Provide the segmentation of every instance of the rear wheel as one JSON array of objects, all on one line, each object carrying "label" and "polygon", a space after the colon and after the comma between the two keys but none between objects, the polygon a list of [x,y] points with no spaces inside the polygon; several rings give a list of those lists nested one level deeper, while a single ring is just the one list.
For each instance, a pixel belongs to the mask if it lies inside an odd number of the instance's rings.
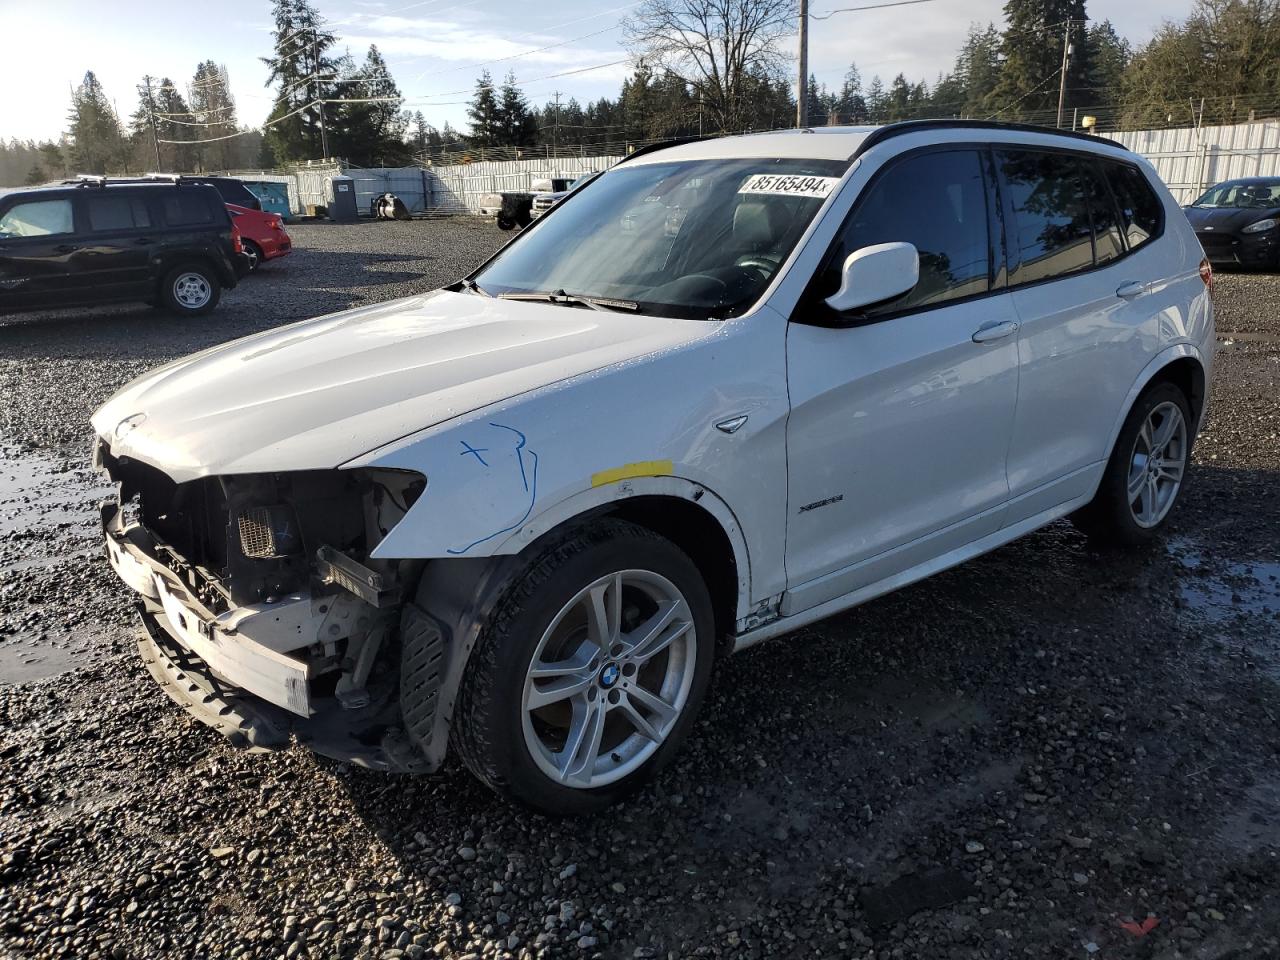
[{"label": "rear wheel", "polygon": [[193,316],[202,315],[214,309],[219,301],[221,292],[220,282],[211,267],[200,263],[188,263],[176,267],[169,272],[161,283],[160,291],[161,301],[168,310],[182,315]]},{"label": "rear wheel", "polygon": [[1134,405],[1121,431],[1094,500],[1071,518],[1076,525],[1093,538],[1121,545],[1137,545],[1150,541],[1166,521],[1182,490],[1189,463],[1191,440],[1191,414],[1186,398],[1180,389],[1169,383],[1160,383],[1145,392]]},{"label": "rear wheel", "polygon": [[550,814],[584,814],[603,808],[638,787],[673,755],[691,727],[711,672],[714,655],[714,620],[708,591],[692,561],[670,542],[638,526],[610,519],[579,532],[536,557],[508,588],[484,627],[461,684],[453,726],[453,745],[468,768],[493,789]]},{"label": "rear wheel", "polygon": [[249,240],[242,240],[243,251],[248,261],[249,267],[249,272],[255,272],[265,259],[261,247],[253,241]]}]

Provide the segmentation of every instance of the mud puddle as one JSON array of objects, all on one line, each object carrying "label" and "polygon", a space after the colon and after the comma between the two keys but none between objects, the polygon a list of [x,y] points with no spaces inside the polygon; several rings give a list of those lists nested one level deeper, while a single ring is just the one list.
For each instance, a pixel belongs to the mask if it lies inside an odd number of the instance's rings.
[{"label": "mud puddle", "polygon": [[98,604],[108,583],[99,545],[97,503],[112,491],[81,457],[61,456],[0,442],[0,684],[27,682],[57,676],[93,660],[110,646],[110,630]]},{"label": "mud puddle", "polygon": [[79,463],[70,458],[57,457],[0,443],[0,537],[10,534],[28,535],[77,528],[91,528],[96,521],[96,503],[112,491],[88,465],[86,452],[85,462]]}]

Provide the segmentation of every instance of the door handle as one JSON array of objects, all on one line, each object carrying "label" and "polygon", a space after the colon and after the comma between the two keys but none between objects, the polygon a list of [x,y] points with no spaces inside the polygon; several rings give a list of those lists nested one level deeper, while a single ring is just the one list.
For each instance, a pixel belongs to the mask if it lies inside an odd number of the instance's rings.
[{"label": "door handle", "polygon": [[155,242],[150,238],[138,238],[133,242],[137,245],[149,245]]},{"label": "door handle", "polygon": [[973,333],[971,338],[974,343],[985,343],[1000,340],[1012,334],[1018,330],[1018,322],[1006,320],[992,323],[983,326]]},{"label": "door handle", "polygon": [[78,245],[66,244],[60,244],[53,248],[56,253],[63,254],[73,252],[80,249]]},{"label": "door handle", "polygon": [[1146,292],[1147,286],[1145,283],[1137,281],[1131,281],[1123,284],[1117,288],[1116,293],[1117,297],[1124,299],[1132,299]]}]

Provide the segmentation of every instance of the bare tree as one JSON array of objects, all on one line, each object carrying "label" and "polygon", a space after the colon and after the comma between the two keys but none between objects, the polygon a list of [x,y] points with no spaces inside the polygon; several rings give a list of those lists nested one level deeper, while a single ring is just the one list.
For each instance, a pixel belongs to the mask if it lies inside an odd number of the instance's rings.
[{"label": "bare tree", "polygon": [[741,129],[750,115],[749,95],[762,75],[777,74],[789,57],[782,49],[782,41],[797,31],[797,12],[795,0],[646,0],[637,12],[624,22],[628,47],[657,72],[667,71],[691,85],[709,121],[722,132]]}]

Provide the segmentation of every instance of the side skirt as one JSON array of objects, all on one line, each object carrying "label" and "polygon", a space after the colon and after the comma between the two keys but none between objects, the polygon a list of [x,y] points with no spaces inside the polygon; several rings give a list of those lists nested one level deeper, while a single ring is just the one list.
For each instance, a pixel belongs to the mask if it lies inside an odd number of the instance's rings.
[{"label": "side skirt", "polygon": [[843,595],[737,635],[734,639],[733,652],[739,652],[761,642],[786,634],[952,567],[997,548],[1071,513],[1087,504],[1094,497],[1091,489],[1087,494],[1072,499],[912,567]]}]

